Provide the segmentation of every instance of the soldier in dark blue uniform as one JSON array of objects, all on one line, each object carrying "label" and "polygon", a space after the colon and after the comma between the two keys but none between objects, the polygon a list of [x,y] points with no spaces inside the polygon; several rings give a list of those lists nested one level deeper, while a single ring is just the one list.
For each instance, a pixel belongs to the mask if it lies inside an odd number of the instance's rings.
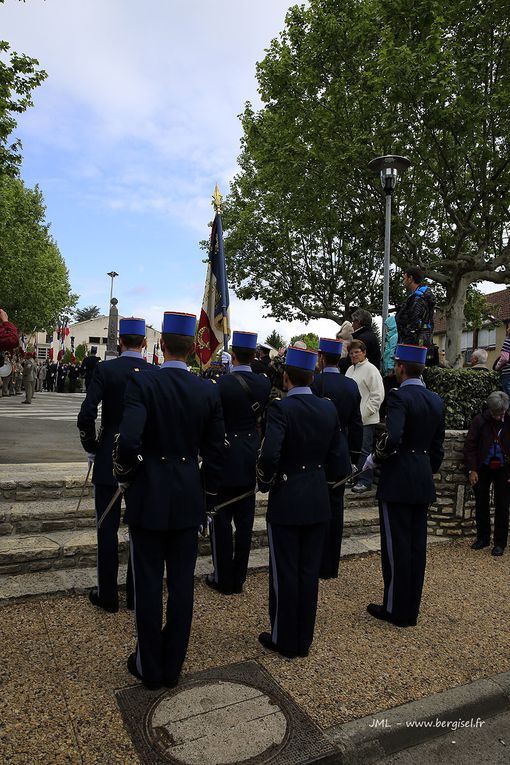
[{"label": "soldier in dark blue uniform", "polygon": [[[271,384],[267,375],[254,373],[250,366],[254,358],[258,335],[254,333],[234,331],[232,341],[232,373],[222,376],[218,381],[226,430],[225,458],[218,500],[218,505],[253,490],[253,494],[219,511],[209,522],[214,569],[214,574],[206,577],[207,585],[225,594],[241,593],[247,573],[255,508],[256,461],[260,443],[259,430],[261,417],[266,407],[271,391]],[[235,542],[232,533],[232,520],[235,527]]]},{"label": "soldier in dark blue uniform", "polygon": [[370,455],[366,462],[381,464],[381,473],[377,493],[379,504],[381,535],[381,556],[384,585],[383,605],[369,604],[366,609],[373,616],[401,627],[415,626],[418,617],[426,564],[427,519],[428,507],[436,498],[433,476],[439,469],[444,455],[443,449],[445,418],[443,401],[437,394],[427,389],[421,379],[427,352],[427,347],[399,344],[395,356],[395,371],[400,387],[388,392],[386,422],[387,434],[379,442],[374,455]]},{"label": "soldier in dark blue uniform", "polygon": [[[156,374],[143,370],[131,376],[126,391],[124,413],[114,453],[114,467],[118,480],[129,485],[125,490],[126,504],[126,520],[129,525],[135,596],[135,612],[138,642],[136,651],[128,659],[128,670],[149,688],[176,685],[186,653],[192,621],[194,574],[198,545],[198,528],[205,523],[206,509],[217,504],[217,490],[221,476],[225,435],[218,385],[189,373],[185,360],[193,350],[196,321],[195,315],[168,312],[164,314],[161,345],[165,361]],[[168,594],[165,625],[162,630],[162,591],[165,563]],[[201,471],[198,460],[199,452],[202,458]]]},{"label": "soldier in dark blue uniform", "polygon": [[83,360],[80,368],[80,372],[85,379],[85,387],[87,391],[92,380],[93,374],[97,365],[101,362],[97,355],[97,347],[92,345],[90,355]]},{"label": "soldier in dark blue uniform", "polygon": [[[95,487],[96,522],[100,518],[112,499],[119,486],[113,474],[112,453],[115,435],[118,431],[122,417],[124,394],[128,378],[135,368],[140,369],[150,366],[142,359],[142,352],[146,344],[146,328],[144,319],[132,317],[119,320],[119,327],[121,356],[97,365],[79,414],[77,424],[80,431],[81,442],[90,459],[94,462],[92,481]],[[117,578],[118,574],[118,532],[121,514],[121,497],[119,497],[97,531],[97,568],[98,586],[89,593],[91,603],[109,612],[117,612],[119,607]],[[127,603],[129,608],[133,608],[133,593],[131,573],[128,565],[127,590]],[[100,401],[102,402],[101,429],[96,437],[96,420]]]},{"label": "soldier in dark blue uniform", "polygon": [[[343,479],[352,473],[354,467],[359,461],[363,437],[363,425],[360,410],[361,399],[358,387],[355,381],[341,374],[338,367],[342,351],[342,341],[334,339],[321,338],[319,344],[319,373],[315,375],[312,391],[322,398],[329,398],[335,405],[342,432],[342,438],[347,440],[350,459],[338,466],[338,475]],[[343,530],[345,484],[330,490],[330,500],[332,516],[326,536],[320,574],[322,579],[336,578],[338,576]]]},{"label": "soldier in dark blue uniform", "polygon": [[317,602],[319,574],[325,537],[331,517],[328,482],[338,480],[338,466],[348,459],[347,447],[342,440],[336,409],[332,402],[313,395],[310,387],[317,359],[314,352],[290,347],[287,351],[283,385],[289,391],[286,399],[273,401],[267,408],[266,432],[258,460],[257,473],[260,491],[269,491],[267,518],[270,553],[269,613],[272,633],[264,632],[258,636],[263,646],[289,658],[307,655],[313,639]]}]

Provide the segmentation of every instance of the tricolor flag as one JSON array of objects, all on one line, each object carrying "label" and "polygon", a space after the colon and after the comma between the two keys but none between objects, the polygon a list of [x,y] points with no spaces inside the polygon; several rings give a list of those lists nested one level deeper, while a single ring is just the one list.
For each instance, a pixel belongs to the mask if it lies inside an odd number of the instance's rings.
[{"label": "tricolor flag", "polygon": [[53,346],[53,336],[54,335],[50,336],[50,347],[48,353],[48,359],[51,361],[53,361],[53,353],[54,355]]},{"label": "tricolor flag", "polygon": [[71,335],[70,339],[71,349],[71,362],[74,363],[76,362],[75,351],[75,337]]},{"label": "tricolor flag", "polygon": [[208,368],[217,349],[222,345],[224,350],[228,350],[228,339],[230,335],[229,316],[229,303],[228,286],[223,244],[223,235],[221,215],[219,209],[221,196],[216,186],[214,198],[217,211],[213,222],[209,250],[207,271],[203,301],[197,333],[196,354],[203,370]]},{"label": "tricolor flag", "polygon": [[156,344],[154,345],[153,354],[153,359],[152,363],[155,365],[159,365],[159,359],[157,351],[158,351],[158,344]]}]

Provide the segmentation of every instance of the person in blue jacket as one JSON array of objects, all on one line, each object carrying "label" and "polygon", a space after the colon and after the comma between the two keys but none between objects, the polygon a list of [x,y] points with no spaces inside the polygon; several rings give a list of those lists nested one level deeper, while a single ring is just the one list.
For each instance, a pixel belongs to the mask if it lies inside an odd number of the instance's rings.
[{"label": "person in blue jacket", "polygon": [[[214,573],[206,577],[206,585],[224,594],[241,593],[247,574],[255,509],[256,460],[260,444],[260,425],[271,391],[271,383],[266,373],[257,374],[252,371],[250,364],[254,360],[257,343],[257,333],[234,331],[232,338],[232,372],[221,377],[218,382],[226,430],[225,453],[220,489],[218,495],[218,504],[229,501],[239,496],[252,493],[220,510],[209,522]],[[232,531],[232,522],[235,528],[234,538]]]},{"label": "person in blue jacket", "polygon": [[328,481],[333,482],[339,478],[339,467],[342,463],[344,449],[335,404],[312,394],[311,385],[318,355],[311,351],[290,347],[287,351],[283,382],[288,393],[285,399],[273,401],[267,408],[266,429],[257,465],[258,486],[262,492],[269,491],[267,521],[270,555],[269,609],[271,632],[261,632],[259,642],[266,648],[289,658],[308,655],[313,638],[317,604],[319,575],[324,543],[331,517]]},{"label": "person in blue jacket", "polygon": [[[363,426],[360,409],[361,396],[356,382],[340,373],[338,365],[342,354],[342,342],[336,339],[320,338],[318,362],[320,372],[316,374],[311,390],[321,398],[328,398],[334,403],[340,423],[344,448],[341,462],[338,466],[338,475],[344,478],[351,474],[359,461],[363,437]],[[345,484],[330,490],[331,518],[325,540],[320,573],[322,579],[336,578],[338,576],[343,530]]]},{"label": "person in blue jacket", "polygon": [[[217,492],[222,473],[225,434],[218,384],[189,373],[185,360],[194,350],[196,316],[167,311],[164,315],[161,340],[164,362],[156,374],[142,369],[133,373],[127,385],[123,416],[114,451],[115,476],[124,488],[126,501],[126,521],[129,526],[135,597],[135,619],[138,637],[136,651],[129,656],[127,664],[130,673],[141,680],[147,688],[172,687],[177,684],[186,653],[192,621],[195,565],[197,556],[199,527],[205,524],[206,510],[217,504]],[[162,624],[163,579],[165,567],[167,588],[166,623]],[[199,469],[199,453],[203,461]]]},{"label": "person in blue jacket", "polygon": [[395,371],[400,387],[388,392],[386,422],[387,432],[379,442],[374,455],[369,455],[367,462],[381,464],[381,473],[377,490],[381,533],[381,559],[384,584],[383,604],[368,604],[367,609],[371,615],[400,627],[415,626],[419,613],[426,562],[427,522],[428,507],[436,498],[433,474],[439,470],[444,454],[445,414],[443,401],[437,394],[427,389],[421,379],[426,360],[427,347],[399,344],[395,356]]},{"label": "person in blue jacket", "polygon": [[[115,494],[118,485],[113,473],[112,453],[115,437],[122,419],[124,395],[128,379],[134,369],[144,369],[149,366],[141,355],[146,345],[146,330],[145,319],[130,317],[119,320],[119,332],[120,356],[96,365],[88,385],[86,397],[82,404],[77,422],[82,445],[88,454],[89,463],[93,462],[92,480],[94,488],[96,523],[100,518]],[[121,515],[121,497],[119,497],[97,531],[97,586],[90,591],[89,598],[92,604],[109,612],[117,612],[119,608],[118,585],[118,533]],[[127,588],[127,607],[133,609],[133,591],[130,567],[128,563]],[[102,404],[101,415],[101,428],[96,435],[96,421],[100,402]]]}]

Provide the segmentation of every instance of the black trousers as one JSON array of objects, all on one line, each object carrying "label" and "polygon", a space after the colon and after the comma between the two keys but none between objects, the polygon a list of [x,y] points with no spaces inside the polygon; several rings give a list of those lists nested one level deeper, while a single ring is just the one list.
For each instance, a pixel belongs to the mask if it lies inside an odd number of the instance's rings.
[{"label": "black trousers", "polygon": [[415,620],[418,616],[420,605],[426,564],[427,522],[428,505],[416,505],[379,501],[380,528],[381,534],[381,559],[384,584],[384,605],[387,611],[397,619],[408,620]]},{"label": "black trousers", "polygon": [[343,532],[344,514],[344,502],[345,484],[329,492],[332,517],[328,525],[325,537],[320,570],[320,578],[336,578],[338,575],[341,552],[341,548]]},{"label": "black trousers", "polygon": [[[100,528],[97,529],[97,577],[99,597],[106,603],[114,605],[118,604],[118,569],[119,565],[118,552],[118,533],[121,516],[121,498],[120,496],[105,518]],[[113,497],[117,489],[116,486],[96,484],[94,488],[96,519],[96,524]],[[128,564],[126,583],[126,595],[128,604],[133,602],[133,585],[130,558]]]},{"label": "black trousers", "polygon": [[474,489],[476,503],[475,510],[477,539],[489,543],[491,538],[490,505],[490,485],[494,486],[494,546],[507,547],[509,519],[510,493],[509,472],[506,466],[496,470],[490,470],[487,465],[482,465],[478,471],[479,479]]},{"label": "black trousers", "polygon": [[279,649],[297,654],[306,654],[312,642],[316,616],[320,565],[328,522],[303,526],[287,526],[268,523],[268,530],[270,553],[269,610],[272,639]]},{"label": "black trousers", "polygon": [[[246,579],[250,552],[255,510],[255,493],[253,495],[233,504],[222,510],[210,520],[209,527],[214,568],[214,579],[222,589],[230,590],[242,587]],[[253,485],[241,487],[225,487],[219,491],[217,503],[222,503],[253,489]],[[236,532],[233,534],[232,522]]]},{"label": "black trousers", "polygon": [[[198,545],[198,528],[161,531],[149,530],[130,525],[131,556],[135,594],[135,618],[137,633],[137,669],[147,681],[157,683],[175,681],[179,676],[186,654],[192,622],[194,587],[194,574]],[[162,597],[164,569],[166,563],[168,594],[166,608],[166,622],[163,628]]]}]

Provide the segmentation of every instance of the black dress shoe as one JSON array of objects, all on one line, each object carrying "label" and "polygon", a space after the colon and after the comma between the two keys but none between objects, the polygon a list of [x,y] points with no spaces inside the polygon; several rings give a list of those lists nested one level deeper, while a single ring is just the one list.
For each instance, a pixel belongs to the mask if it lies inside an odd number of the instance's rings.
[{"label": "black dress shoe", "polygon": [[127,662],[127,667],[130,674],[140,680],[147,689],[152,690],[157,690],[162,687],[162,683],[150,682],[146,681],[143,677],[139,672],[136,665],[136,652],[129,655]]},{"label": "black dress shoe", "polygon": [[118,603],[112,603],[103,601],[99,596],[98,592],[98,588],[93,588],[89,593],[89,599],[91,603],[95,606],[104,610],[110,613],[116,613],[119,611],[119,607]]},{"label": "black dress shoe", "polygon": [[207,586],[216,591],[222,594],[227,595],[231,595],[233,590],[229,590],[222,587],[214,580],[213,576],[209,574],[205,578],[205,582]]},{"label": "black dress shoe", "polygon": [[178,685],[179,681],[179,677],[175,678],[177,679],[171,680],[164,680],[163,685],[167,688],[174,688]]},{"label": "black dress shoe", "polygon": [[476,550],[482,549],[489,546],[491,542],[477,539],[476,541],[471,544],[471,549]]},{"label": "black dress shoe", "polygon": [[287,651],[279,649],[272,639],[270,633],[266,632],[259,633],[258,639],[262,646],[269,650],[270,650],[283,656],[283,657],[292,659],[297,657],[299,655],[296,653]]},{"label": "black dress shoe", "polygon": [[126,609],[130,611],[133,611],[135,608],[134,597],[127,597],[126,600]]},{"label": "black dress shoe", "polygon": [[406,628],[409,624],[408,620],[397,619],[387,612],[383,605],[373,604],[372,603],[367,606],[367,612],[371,615],[378,619],[385,621],[399,627]]},{"label": "black dress shoe", "polygon": [[241,594],[243,591],[243,585],[236,585],[238,586],[233,586],[232,590],[232,594]]},{"label": "black dress shoe", "polygon": [[491,555],[497,557],[502,556],[504,552],[504,548],[498,545],[497,545],[495,546],[494,546],[491,552]]}]

